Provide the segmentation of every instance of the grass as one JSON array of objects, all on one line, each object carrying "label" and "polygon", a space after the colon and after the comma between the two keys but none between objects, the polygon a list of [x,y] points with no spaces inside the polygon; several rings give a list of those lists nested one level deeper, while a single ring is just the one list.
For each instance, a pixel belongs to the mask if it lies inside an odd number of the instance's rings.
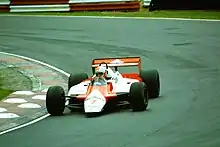
[{"label": "grass", "polygon": [[[2,87],[4,87],[3,84],[4,79],[2,77],[2,73],[4,72],[1,72],[0,79],[0,100],[4,99],[6,97],[14,91],[10,89],[6,89]],[[2,70],[1,69],[1,71],[2,71]]]},{"label": "grass", "polygon": [[3,84],[3,80],[0,75],[0,100],[4,99],[6,97],[13,92],[13,90],[7,89],[2,88],[3,86],[2,82]]},{"label": "grass", "polygon": [[1,67],[1,63],[0,66],[0,100],[4,99],[6,97],[10,94],[15,91],[22,90],[31,90],[32,88],[32,81],[27,77],[18,71],[17,72],[16,68],[10,67],[12,68],[6,67]]},{"label": "grass", "polygon": [[4,99],[6,97],[14,91],[6,89],[1,89],[0,87],[0,100]]},{"label": "grass", "polygon": [[178,18],[182,18],[201,19],[220,19],[220,11],[212,11],[194,10],[165,10],[149,12],[147,9],[143,8],[141,8],[141,10],[137,12],[95,12],[91,11],[79,12],[24,12],[14,13],[12,14],[27,15],[50,15],[69,16],[105,16],[124,17],[153,17]]}]

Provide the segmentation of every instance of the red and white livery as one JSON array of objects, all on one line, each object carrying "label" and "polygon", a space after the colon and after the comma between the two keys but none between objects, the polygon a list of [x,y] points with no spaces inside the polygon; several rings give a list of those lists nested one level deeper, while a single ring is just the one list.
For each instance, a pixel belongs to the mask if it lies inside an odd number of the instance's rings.
[{"label": "red and white livery", "polygon": [[[74,111],[74,108],[79,107],[84,109],[85,114],[89,115],[92,114],[96,114],[106,109],[111,108],[115,108],[116,105],[126,104],[130,105],[133,111],[143,111],[147,109],[148,103],[148,98],[155,98],[159,96],[160,90],[160,83],[159,74],[156,69],[143,71],[141,64],[141,57],[125,57],[113,58],[109,58],[97,58],[92,61],[92,69],[93,75],[89,77],[87,73],[70,74],[68,82],[68,90],[66,95],[63,88],[59,86],[53,86],[49,87],[46,97],[46,103],[47,111],[52,115],[59,115],[63,114],[65,107],[66,107]],[[135,72],[129,72],[121,73],[119,69],[130,66],[138,67]],[[95,73],[97,68],[99,68],[99,72]],[[103,75],[99,73],[103,72]]]}]

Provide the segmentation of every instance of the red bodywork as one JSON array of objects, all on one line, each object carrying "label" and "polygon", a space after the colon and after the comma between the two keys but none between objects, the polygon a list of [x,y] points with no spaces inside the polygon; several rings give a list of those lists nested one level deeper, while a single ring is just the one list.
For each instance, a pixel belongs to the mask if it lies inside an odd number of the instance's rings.
[{"label": "red bodywork", "polygon": [[[100,63],[105,62],[109,67],[113,67],[118,66],[116,67],[125,66],[138,66],[138,70],[140,71],[137,73],[125,73],[121,75],[125,78],[127,78],[136,79],[140,81],[142,81],[140,77],[139,76],[139,72],[140,72],[141,68],[141,62],[140,57],[127,57],[123,58],[102,58],[94,59],[92,63],[92,67],[93,69],[99,65]],[[100,91],[106,99],[107,102],[110,99],[116,98],[117,96],[117,94],[112,91],[113,87],[111,83],[107,83],[109,84],[101,86],[96,86],[90,85],[88,86],[87,93],[85,94],[78,95],[76,98],[81,101],[81,100],[84,101],[89,94],[90,94],[92,90],[96,89]],[[111,64],[111,62],[115,60],[118,59],[124,62],[125,63],[117,64]],[[92,79],[92,75],[91,77],[87,80],[91,80]]]}]

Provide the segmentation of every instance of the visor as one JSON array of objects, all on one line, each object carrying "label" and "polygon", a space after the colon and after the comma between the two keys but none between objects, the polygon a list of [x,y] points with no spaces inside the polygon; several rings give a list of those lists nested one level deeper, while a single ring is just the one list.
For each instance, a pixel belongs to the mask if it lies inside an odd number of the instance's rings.
[{"label": "visor", "polygon": [[96,76],[100,76],[105,75],[101,72],[97,72],[96,75]]}]

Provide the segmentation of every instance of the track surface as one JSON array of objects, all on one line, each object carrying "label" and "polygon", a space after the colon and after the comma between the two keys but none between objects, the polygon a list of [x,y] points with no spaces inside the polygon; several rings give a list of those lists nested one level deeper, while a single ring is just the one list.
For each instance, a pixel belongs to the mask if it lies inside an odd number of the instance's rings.
[{"label": "track surface", "polygon": [[81,147],[172,147],[219,146],[220,142],[219,138],[220,134],[220,69],[219,71],[220,63],[220,35],[219,22],[200,22],[161,20],[98,19],[78,18],[59,18],[5,17],[1,17],[0,32],[0,50],[3,51],[23,55],[47,62],[68,72],[75,72],[86,71],[91,73],[90,64],[92,59],[96,57],[113,56],[141,55],[144,68],[158,68],[161,76],[161,97],[150,101],[149,110],[145,112],[133,113],[128,110],[104,115],[96,118],[85,118],[83,114],[67,114],[62,117],[50,117],[35,124],[4,135],[0,136],[0,140],[1,146],[9,147],[70,147],[74,146]]}]

